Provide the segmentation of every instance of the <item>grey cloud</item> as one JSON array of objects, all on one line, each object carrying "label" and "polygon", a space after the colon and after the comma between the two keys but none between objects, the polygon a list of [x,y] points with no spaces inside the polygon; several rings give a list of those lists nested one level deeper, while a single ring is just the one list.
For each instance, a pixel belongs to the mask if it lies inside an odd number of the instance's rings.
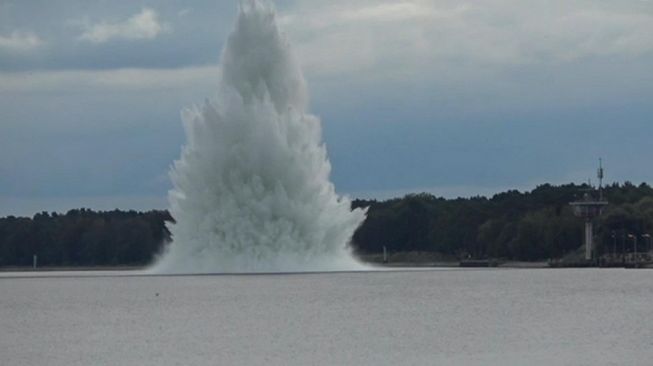
[{"label": "grey cloud", "polygon": [[220,75],[220,69],[216,66],[199,66],[195,67],[173,68],[145,68],[125,68],[105,70],[66,70],[7,72],[0,72],[0,93],[32,93],[55,92],[78,93],[99,92],[131,92],[135,91],[146,92],[190,87],[201,90],[207,90],[211,86],[215,85]]},{"label": "grey cloud", "polygon": [[[236,3],[210,0],[194,1],[190,12],[183,16],[178,16],[179,12],[189,7],[186,1],[172,0],[158,1],[148,8],[157,14],[161,30],[154,38],[136,39],[135,35],[146,36],[153,35],[156,27],[130,27],[125,21],[142,11],[141,5],[130,2],[92,2],[79,0],[14,2],[0,10],[0,34],[10,34],[12,30],[30,31],[39,36],[47,47],[40,47],[37,52],[19,54],[0,51],[0,70],[7,71],[102,69],[127,68],[170,68],[217,64],[222,43],[231,26],[236,9]],[[100,43],[94,43],[89,40],[104,41]],[[174,31],[165,33],[166,28]],[[132,37],[131,42],[125,38]],[[84,33],[84,39],[79,38]]]},{"label": "grey cloud", "polygon": [[528,64],[552,64],[568,62],[590,57],[626,56],[635,57],[645,56],[650,58],[653,52],[653,7],[637,2],[605,1],[541,1],[525,2],[516,0],[472,2],[423,0],[407,0],[395,2],[361,1],[338,1],[305,3],[283,13],[283,23],[294,40],[308,70],[316,74],[333,74],[390,71],[400,69],[409,72],[423,73],[463,62],[476,67],[501,67]]},{"label": "grey cloud", "polygon": [[23,32],[14,30],[10,34],[6,35],[0,35],[0,48],[10,52],[27,52],[42,46],[43,42],[40,37],[31,32]]},{"label": "grey cloud", "polygon": [[148,40],[153,39],[163,33],[167,33],[172,31],[172,27],[166,23],[160,21],[157,12],[150,8],[143,8],[140,12],[131,16],[127,19],[113,22],[103,21],[93,24],[86,24],[84,32],[79,37],[80,40],[88,41],[92,43],[103,43],[113,39],[136,40]]},{"label": "grey cloud", "polygon": [[[650,145],[653,87],[651,36],[651,3],[627,1],[506,1],[470,2],[448,1],[334,1],[286,1],[278,4],[284,27],[306,69],[314,112],[322,118],[325,139],[333,166],[333,179],[340,192],[364,195],[425,189],[435,192],[486,192],[490,189],[527,186],[545,181],[585,180],[597,157],[603,155],[613,180],[653,180],[653,175],[638,163],[652,159]],[[148,5],[175,31],[145,40],[108,39],[101,44],[80,40],[80,19],[87,18],[89,23],[125,21],[142,9],[139,2],[54,1],[0,2],[0,35],[9,36],[14,30],[38,36],[42,44],[26,53],[0,49],[0,200],[33,210],[56,199],[81,206],[97,197],[109,203],[116,197],[164,197],[168,186],[165,175],[170,163],[178,157],[183,138],[179,110],[212,94],[219,72],[217,63],[221,47],[235,15],[236,1],[193,1],[165,0]],[[580,136],[594,143],[575,144]]]}]

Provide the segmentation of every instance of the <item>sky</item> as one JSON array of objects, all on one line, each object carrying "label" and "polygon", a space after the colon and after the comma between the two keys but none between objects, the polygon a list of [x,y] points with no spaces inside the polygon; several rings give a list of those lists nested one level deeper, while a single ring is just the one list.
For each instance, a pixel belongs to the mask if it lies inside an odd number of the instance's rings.
[{"label": "sky", "polygon": [[[529,190],[542,183],[585,182],[594,178],[599,157],[603,158],[607,181],[653,182],[653,0],[538,1],[506,0],[468,1],[428,0],[371,1],[367,0],[275,1],[280,27],[288,37],[304,71],[311,94],[311,111],[322,120],[323,134],[333,168],[331,177],[339,193],[355,198],[386,198],[424,191],[447,197],[489,195],[508,189]],[[167,208],[166,193],[171,188],[168,171],[185,141],[179,111],[216,94],[221,49],[237,15],[237,1],[213,1],[0,0],[0,215],[30,215],[42,211],[64,211],[76,207],[138,209]]]}]

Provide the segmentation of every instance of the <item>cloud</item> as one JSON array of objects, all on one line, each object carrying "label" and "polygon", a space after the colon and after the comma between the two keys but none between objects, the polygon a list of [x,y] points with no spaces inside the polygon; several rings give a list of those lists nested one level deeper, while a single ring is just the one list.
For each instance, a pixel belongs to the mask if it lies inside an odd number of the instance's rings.
[{"label": "cloud", "polygon": [[185,8],[180,10],[179,10],[177,14],[179,17],[183,17],[187,16],[192,13],[192,9],[190,8]]},{"label": "cloud", "polygon": [[170,26],[159,22],[157,13],[153,10],[148,8],[143,8],[141,12],[123,21],[111,23],[104,21],[97,24],[91,25],[80,35],[79,39],[95,43],[102,43],[114,39],[137,40],[142,40],[155,39],[158,35],[171,31]]},{"label": "cloud", "polygon": [[568,2],[560,0],[534,3],[515,0],[491,0],[482,2],[435,0],[372,1],[366,0],[356,1],[336,0],[307,6],[303,5],[281,11],[281,23],[292,39],[306,69],[316,75],[346,73],[360,75],[362,71],[368,70],[377,74],[420,73],[455,69],[461,66],[502,68],[529,65],[554,65],[582,60],[586,58],[650,56],[653,52],[653,10],[636,3],[599,2],[589,1]]},{"label": "cloud", "polygon": [[216,66],[200,66],[196,67],[165,69],[145,69],[133,68],[102,70],[75,70],[53,71],[7,72],[0,72],[0,94],[46,92],[62,91],[71,92],[103,91],[137,91],[160,90],[170,88],[196,88],[200,86],[210,86],[216,84],[220,74],[220,68]]},{"label": "cloud", "polygon": [[[642,1],[548,0],[393,0],[279,0],[280,27],[287,33],[305,69],[313,97],[312,110],[322,118],[324,135],[334,168],[333,179],[338,189],[356,196],[387,197],[419,189],[450,196],[489,192],[512,186],[528,186],[531,181],[565,181],[566,173],[594,163],[596,156],[605,156],[615,177],[637,181],[653,176],[634,163],[648,157],[653,77],[653,6]],[[160,196],[165,205],[165,180],[158,179],[177,156],[184,138],[178,111],[214,93],[220,72],[217,64],[220,50],[236,14],[233,2],[212,0],[193,2],[192,12],[175,2],[160,2],[152,10],[135,8],[127,2],[91,2],[80,8],[78,2],[0,2],[0,135],[0,212],[32,212],[42,209],[90,205],[93,197],[105,197],[108,205],[119,200],[112,195],[125,195],[125,207],[131,207],[130,194]],[[577,135],[596,142],[585,147],[573,143]],[[145,200],[142,207],[159,207]],[[76,19],[75,23],[64,24],[62,19]]]},{"label": "cloud", "polygon": [[43,45],[43,41],[36,35],[29,32],[24,32],[14,31],[7,36],[0,35],[0,49],[5,49],[11,51],[18,51],[20,52],[29,51],[39,47]]}]

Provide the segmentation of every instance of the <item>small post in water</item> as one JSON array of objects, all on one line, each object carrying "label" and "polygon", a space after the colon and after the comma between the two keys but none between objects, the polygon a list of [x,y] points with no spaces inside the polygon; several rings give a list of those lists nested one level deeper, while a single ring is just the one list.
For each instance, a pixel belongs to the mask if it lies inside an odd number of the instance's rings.
[{"label": "small post in water", "polygon": [[383,246],[383,263],[387,263],[387,253],[386,246]]},{"label": "small post in water", "polygon": [[36,269],[37,267],[37,256],[35,253],[33,256],[33,269]]}]

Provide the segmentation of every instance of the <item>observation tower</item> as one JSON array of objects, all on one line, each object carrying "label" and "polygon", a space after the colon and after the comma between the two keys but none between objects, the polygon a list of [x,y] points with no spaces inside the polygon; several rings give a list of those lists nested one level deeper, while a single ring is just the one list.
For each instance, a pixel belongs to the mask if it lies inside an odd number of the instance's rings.
[{"label": "observation tower", "polygon": [[592,260],[594,252],[593,223],[596,218],[601,215],[603,210],[609,203],[603,199],[602,183],[604,172],[601,159],[599,159],[599,167],[597,171],[597,178],[599,179],[598,198],[592,196],[593,190],[591,187],[583,196],[582,200],[576,201],[570,203],[574,210],[575,215],[584,219],[585,221],[585,260]]}]

